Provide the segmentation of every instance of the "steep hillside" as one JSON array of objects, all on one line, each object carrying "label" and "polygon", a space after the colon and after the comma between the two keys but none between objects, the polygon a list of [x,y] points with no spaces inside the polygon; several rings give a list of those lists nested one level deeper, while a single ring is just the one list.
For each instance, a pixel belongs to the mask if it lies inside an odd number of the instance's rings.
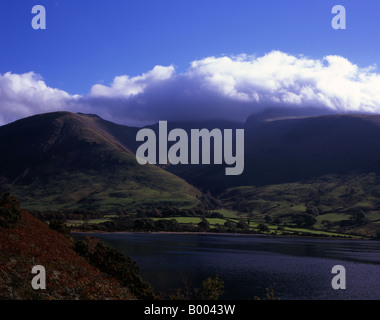
[{"label": "steep hillside", "polygon": [[228,187],[243,186],[262,186],[282,183],[302,181],[319,177],[328,174],[344,175],[354,173],[368,173],[380,171],[380,115],[349,115],[301,116],[264,117],[260,115],[249,118],[241,127],[245,128],[245,170],[240,176],[224,176],[224,165],[188,166],[171,166],[167,169],[182,177],[195,186],[204,190],[209,190],[217,193],[222,192]]},{"label": "steep hillside", "polygon": [[[19,299],[26,300],[30,299],[49,300],[70,300],[83,299],[87,300],[124,299],[135,299],[134,295],[117,281],[105,275],[91,265],[74,251],[74,243],[68,238],[62,234],[49,228],[46,224],[35,218],[25,211],[21,211],[21,219],[17,224],[5,227],[2,223],[0,231],[0,299]],[[30,284],[34,276],[31,272],[34,265],[41,265],[45,267],[46,273],[46,290],[34,290]],[[4,217],[4,212],[0,211],[0,217]]]},{"label": "steep hillside", "polygon": [[246,134],[247,138],[246,149],[247,156],[246,158],[247,166],[244,179],[251,184],[262,185],[277,183],[300,181],[317,177],[327,174],[336,174],[343,175],[355,172],[365,173],[378,172],[380,168],[380,115],[329,115],[325,116],[308,117],[292,119],[271,119],[258,124],[249,119],[246,125]]},{"label": "steep hillside", "polygon": [[288,225],[294,223],[294,217],[306,214],[312,216],[314,223],[309,225],[316,229],[341,233],[378,237],[380,233],[380,176],[374,173],[357,175],[347,175],[343,177],[336,175],[328,175],[307,181],[269,185],[259,187],[249,186],[237,187],[229,189],[221,196],[226,207],[243,213],[252,219],[272,222],[276,221],[276,225],[287,223]]},{"label": "steep hillside", "polygon": [[245,131],[245,170],[240,176],[224,176],[224,165],[190,166],[169,166],[168,169],[204,191],[209,190],[220,196],[225,208],[239,212],[240,216],[260,221],[276,221],[282,224],[303,225],[302,218],[310,219],[308,227],[342,233],[357,234],[376,237],[380,235],[380,204],[378,200],[380,182],[380,115],[320,115],[310,116],[291,112],[285,113],[268,112],[250,117],[244,125]]},{"label": "steep hillside", "polygon": [[0,127],[0,149],[4,151],[0,160],[0,192],[10,191],[18,197],[24,209],[42,210],[84,209],[111,212],[118,210],[133,210],[142,206],[173,205],[180,207],[192,206],[198,203],[197,196],[200,192],[180,178],[154,165],[139,166],[132,150],[135,149],[137,129],[118,125],[104,120],[95,115],[74,114],[67,112],[55,112],[31,117]]}]

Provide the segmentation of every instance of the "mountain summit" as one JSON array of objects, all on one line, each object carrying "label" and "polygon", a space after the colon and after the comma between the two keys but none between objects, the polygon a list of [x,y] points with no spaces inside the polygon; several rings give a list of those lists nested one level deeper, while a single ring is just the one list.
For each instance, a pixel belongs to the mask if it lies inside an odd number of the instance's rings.
[{"label": "mountain summit", "polygon": [[138,165],[134,154],[136,133],[138,129],[115,124],[104,120],[95,115],[77,114],[66,112],[54,112],[25,118],[4,126],[0,127],[0,147],[3,151],[0,160],[0,171],[1,191],[12,191],[20,200],[24,209],[37,210],[86,209],[90,210],[109,211],[120,209],[134,209],[142,205],[147,206],[165,205],[192,206],[198,202],[197,196],[200,192],[180,178],[154,165]]}]

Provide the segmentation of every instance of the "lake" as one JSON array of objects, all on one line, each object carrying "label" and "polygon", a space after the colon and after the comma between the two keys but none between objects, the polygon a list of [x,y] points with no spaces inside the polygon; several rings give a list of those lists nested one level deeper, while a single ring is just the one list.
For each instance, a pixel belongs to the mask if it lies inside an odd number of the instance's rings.
[{"label": "lake", "polygon": [[[202,281],[208,277],[218,275],[225,283],[223,299],[247,300],[258,296],[263,298],[267,288],[273,288],[276,296],[284,300],[330,300],[363,299],[376,300],[380,299],[380,242],[376,241],[305,238],[277,237],[230,234],[176,234],[154,233],[89,233],[85,234],[72,234],[76,240],[88,235],[93,235],[105,243],[121,251],[132,258],[140,268],[141,276],[157,290],[166,293],[172,292],[176,288],[183,287],[184,281],[190,282],[194,287],[200,287]],[[346,271],[346,290],[334,290],[330,284],[334,276],[331,272],[334,265],[343,265]]]}]

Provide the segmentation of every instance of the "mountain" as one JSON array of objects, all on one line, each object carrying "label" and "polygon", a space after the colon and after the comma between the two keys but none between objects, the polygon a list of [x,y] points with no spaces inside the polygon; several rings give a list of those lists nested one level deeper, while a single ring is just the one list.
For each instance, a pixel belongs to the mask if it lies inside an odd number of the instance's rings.
[{"label": "mountain", "polygon": [[245,168],[243,174],[236,176],[224,176],[224,165],[187,165],[167,166],[168,170],[183,178],[203,191],[210,191],[219,196],[224,208],[236,212],[242,217],[246,217],[255,221],[275,221],[282,224],[305,225],[321,230],[360,235],[380,236],[380,115],[339,115],[335,114],[325,115],[312,115],[299,112],[277,112],[273,111],[251,116],[240,128],[245,128]]},{"label": "mountain", "polygon": [[353,172],[377,172],[380,168],[380,115],[328,115],[322,116],[288,119],[277,119],[269,120],[261,124],[256,124],[253,119],[248,119],[246,126],[248,140],[246,144],[248,169],[246,175],[251,184],[255,179],[257,184],[270,184],[274,183],[304,180],[327,174],[347,174]]},{"label": "mountain", "polygon": [[[280,219],[284,224],[295,223],[292,216],[296,215],[302,220],[305,214],[316,216],[315,228],[341,233],[364,234],[376,236],[380,231],[380,203],[377,198],[380,193],[380,115],[319,115],[297,112],[270,112],[251,116],[244,124],[226,121],[178,122],[168,122],[168,129],[181,128],[188,132],[192,129],[245,129],[245,164],[243,174],[235,176],[225,176],[225,165],[141,165],[136,162],[135,153],[138,145],[135,140],[138,128],[123,126],[102,119],[95,115],[76,114],[67,112],[58,112],[38,115],[20,120],[0,128],[0,148],[4,151],[0,160],[0,192],[9,191],[20,199],[23,208],[31,210],[69,212],[83,209],[105,213],[135,212],[141,208],[159,209],[163,206],[187,208],[196,206],[201,200],[201,191],[209,191],[218,196],[223,209],[244,219],[252,217],[256,221],[264,221],[267,215],[271,220]],[[148,127],[157,132],[159,128],[156,124]]]},{"label": "mountain", "polygon": [[66,112],[54,112],[25,118],[4,126],[0,127],[0,148],[3,152],[0,161],[0,192],[10,191],[19,198],[23,208],[33,210],[51,210],[56,211],[65,209],[72,210],[81,209],[113,212],[120,209],[134,210],[140,206],[174,205],[180,207],[197,205],[200,192],[180,178],[154,165],[139,165],[133,153],[137,146],[135,139],[138,128],[127,127],[106,121],[95,115],[77,114]]},{"label": "mountain", "polygon": [[184,166],[185,165],[170,166],[168,170],[182,177],[192,184],[199,188],[219,193],[230,187],[243,186],[262,186],[283,183],[303,181],[330,174],[346,175],[353,173],[363,173],[380,172],[380,115],[334,115],[312,116],[280,116],[272,115],[265,117],[260,115],[251,117],[240,127],[245,129],[245,165],[244,172],[237,176],[224,176],[224,165]]}]

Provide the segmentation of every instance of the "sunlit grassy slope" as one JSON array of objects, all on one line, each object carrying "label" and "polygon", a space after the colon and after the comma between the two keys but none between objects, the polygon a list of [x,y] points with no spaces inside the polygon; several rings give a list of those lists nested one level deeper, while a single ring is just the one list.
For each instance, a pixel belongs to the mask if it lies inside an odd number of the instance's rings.
[{"label": "sunlit grassy slope", "polygon": [[0,191],[10,191],[19,198],[23,208],[31,210],[40,210],[85,209],[112,212],[122,209],[133,210],[138,207],[164,205],[173,205],[179,207],[191,207],[198,203],[197,196],[200,192],[180,178],[154,165],[139,165],[133,153],[136,133],[136,129],[110,123],[94,115],[75,114],[67,112],[59,112],[30,117],[0,128],[0,148],[7,151],[0,159]]},{"label": "sunlit grassy slope", "polygon": [[270,221],[278,219],[282,222],[290,222],[293,215],[306,213],[314,216],[318,222],[313,226],[315,229],[373,235],[380,230],[380,176],[374,173],[369,174],[351,175],[344,176],[328,175],[315,179],[302,182],[278,184],[259,187],[247,186],[228,189],[223,197],[226,207],[240,212],[239,217],[245,216],[257,220],[263,220],[265,216],[270,217]]}]

